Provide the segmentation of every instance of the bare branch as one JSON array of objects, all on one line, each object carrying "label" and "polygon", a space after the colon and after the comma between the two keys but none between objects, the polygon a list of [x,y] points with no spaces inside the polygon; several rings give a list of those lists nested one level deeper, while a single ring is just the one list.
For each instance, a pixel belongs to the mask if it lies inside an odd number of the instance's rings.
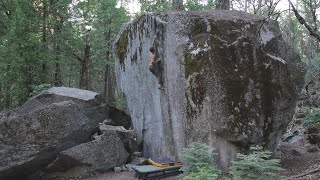
[{"label": "bare branch", "polygon": [[79,56],[74,52],[73,53],[73,54],[77,59],[81,64],[83,61],[81,57]]},{"label": "bare branch", "polygon": [[309,174],[315,173],[319,171],[320,171],[320,168],[316,168],[318,169],[315,169],[311,171],[301,174],[295,176],[291,176],[291,177],[285,179],[293,179],[305,176]]},{"label": "bare branch", "polygon": [[311,36],[315,37],[320,43],[320,35],[316,33],[316,32],[306,21],[299,13],[294,6],[291,1],[292,0],[288,0],[289,3],[292,8],[293,11],[296,17],[300,23],[301,24],[305,26],[309,32]]}]

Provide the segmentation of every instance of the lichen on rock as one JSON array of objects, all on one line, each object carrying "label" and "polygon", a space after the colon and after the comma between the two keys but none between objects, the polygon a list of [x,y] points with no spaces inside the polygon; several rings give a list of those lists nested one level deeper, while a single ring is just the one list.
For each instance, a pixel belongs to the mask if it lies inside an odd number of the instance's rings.
[{"label": "lichen on rock", "polygon": [[[198,12],[174,12],[158,14],[146,14],[123,28],[115,42],[116,74],[118,84],[127,97],[128,110],[132,118],[133,124],[139,142],[143,143],[144,155],[152,157],[166,156],[179,161],[182,148],[195,141],[205,142],[216,149],[219,154],[219,166],[225,172],[238,151],[247,151],[251,144],[260,144],[271,150],[275,148],[293,113],[297,95],[302,87],[305,68],[298,55],[286,44],[282,38],[277,22],[265,19],[261,17],[236,11],[200,11]],[[155,36],[156,57],[161,57],[164,63],[163,79],[165,90],[157,90],[157,80],[148,69],[148,51]],[[126,51],[118,51],[125,47]],[[130,57],[134,57],[135,64]],[[130,38],[125,41],[123,37]],[[126,69],[121,68],[126,64]],[[128,41],[126,45],[121,43]]]}]

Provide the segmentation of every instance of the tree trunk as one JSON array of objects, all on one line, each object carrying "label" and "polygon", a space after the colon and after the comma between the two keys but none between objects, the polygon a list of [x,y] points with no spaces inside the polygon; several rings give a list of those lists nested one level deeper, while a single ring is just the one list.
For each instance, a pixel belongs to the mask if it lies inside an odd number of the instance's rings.
[{"label": "tree trunk", "polygon": [[258,15],[262,15],[262,0],[258,0],[258,6],[257,13]]},{"label": "tree trunk", "polygon": [[226,10],[230,10],[230,0],[217,0],[216,9]]},{"label": "tree trunk", "polygon": [[[47,9],[47,4],[46,0],[43,0],[43,15],[42,19],[43,17],[42,32],[42,42],[45,50],[47,47],[47,23],[46,23],[48,14]],[[42,66],[43,75],[46,75],[47,73],[47,67],[46,62],[45,64],[43,61]]]},{"label": "tree trunk", "polygon": [[[47,27],[48,9],[48,4],[47,0],[44,0],[42,1],[43,5],[42,12],[43,10],[42,19],[42,41],[41,39],[44,51],[48,49],[48,38]],[[41,82],[42,83],[48,82],[48,66],[46,62],[42,62],[41,65],[41,69],[42,73]]]},{"label": "tree trunk", "polygon": [[176,11],[180,11],[184,10],[183,4],[183,0],[173,0],[172,3],[172,8],[171,9]]},{"label": "tree trunk", "polygon": [[247,12],[248,10],[248,0],[244,0],[244,11]]},{"label": "tree trunk", "polygon": [[61,73],[60,58],[60,51],[59,38],[58,40],[59,35],[61,32],[61,27],[63,26],[63,22],[61,18],[59,23],[58,20],[57,9],[56,5],[53,2],[52,0],[51,1],[51,5],[53,8],[53,16],[54,22],[56,22],[53,29],[54,33],[53,32],[54,38],[53,46],[54,56],[55,65],[54,70],[54,83],[53,81],[54,86],[60,86],[63,84],[62,81]]},{"label": "tree trunk", "polygon": [[86,33],[86,43],[84,51],[84,55],[82,60],[81,63],[81,70],[80,85],[80,89],[89,89],[89,68],[88,63],[89,65],[90,51],[90,31],[89,29]]},{"label": "tree trunk", "polygon": [[[116,86],[115,79],[115,73],[112,64],[107,64],[105,68],[105,73],[103,98],[108,104],[113,105],[115,104],[115,84]],[[108,33],[105,33],[106,41],[108,42],[107,45],[106,50],[107,48],[106,56],[106,60],[111,61],[112,61],[110,49],[112,49],[111,40],[111,32],[109,29]],[[111,22],[110,23],[111,25]]]},{"label": "tree trunk", "polygon": [[[6,110],[10,110],[11,108],[11,89],[10,91],[11,83],[7,80],[9,80],[9,78],[7,74],[3,75],[5,76],[5,80],[2,85],[3,90],[1,91],[3,91],[4,101],[4,109]],[[10,65],[7,65],[6,68],[6,72],[10,72]]]},{"label": "tree trunk", "polygon": [[59,27],[55,27],[54,30],[55,37],[54,40],[54,58],[55,62],[54,75],[54,86],[61,86],[62,84],[61,71],[60,60],[59,55],[60,57],[60,46],[58,42],[57,37],[58,33],[60,33],[60,29]]}]

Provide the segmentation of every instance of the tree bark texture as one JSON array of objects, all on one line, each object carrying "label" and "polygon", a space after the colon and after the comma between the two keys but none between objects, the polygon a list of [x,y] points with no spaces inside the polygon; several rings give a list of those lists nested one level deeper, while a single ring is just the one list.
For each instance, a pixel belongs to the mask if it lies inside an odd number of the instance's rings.
[{"label": "tree bark texture", "polygon": [[218,0],[216,5],[216,9],[226,10],[230,10],[230,0]]},{"label": "tree bark texture", "polygon": [[170,9],[177,11],[182,11],[184,9],[183,4],[183,0],[173,0],[172,3],[172,8]]},{"label": "tree bark texture", "polygon": [[[113,63],[111,64],[107,64],[105,67],[105,78],[103,96],[105,98],[103,98],[108,104],[113,105],[115,104],[115,90],[116,84],[114,68]],[[107,45],[106,50],[107,48],[106,56],[106,60],[108,61],[112,61],[111,53],[110,51],[112,48],[111,41],[110,43],[111,35],[111,31],[109,30],[105,35],[106,41],[108,42]]]},{"label": "tree bark texture", "polygon": [[89,29],[86,33],[86,43],[84,51],[84,55],[80,62],[81,64],[81,70],[80,85],[80,89],[89,89],[89,66],[90,50],[91,46],[90,45],[90,31]]}]

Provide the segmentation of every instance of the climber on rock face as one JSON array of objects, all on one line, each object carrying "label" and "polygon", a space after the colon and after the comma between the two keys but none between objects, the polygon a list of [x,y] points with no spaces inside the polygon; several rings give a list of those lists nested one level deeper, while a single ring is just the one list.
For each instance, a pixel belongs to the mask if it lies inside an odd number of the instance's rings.
[{"label": "climber on rock face", "polygon": [[154,47],[150,47],[149,54],[150,63],[149,64],[149,70],[157,77],[159,85],[159,89],[163,89],[162,76],[162,71],[161,60],[159,57],[156,61],[155,51]]}]

